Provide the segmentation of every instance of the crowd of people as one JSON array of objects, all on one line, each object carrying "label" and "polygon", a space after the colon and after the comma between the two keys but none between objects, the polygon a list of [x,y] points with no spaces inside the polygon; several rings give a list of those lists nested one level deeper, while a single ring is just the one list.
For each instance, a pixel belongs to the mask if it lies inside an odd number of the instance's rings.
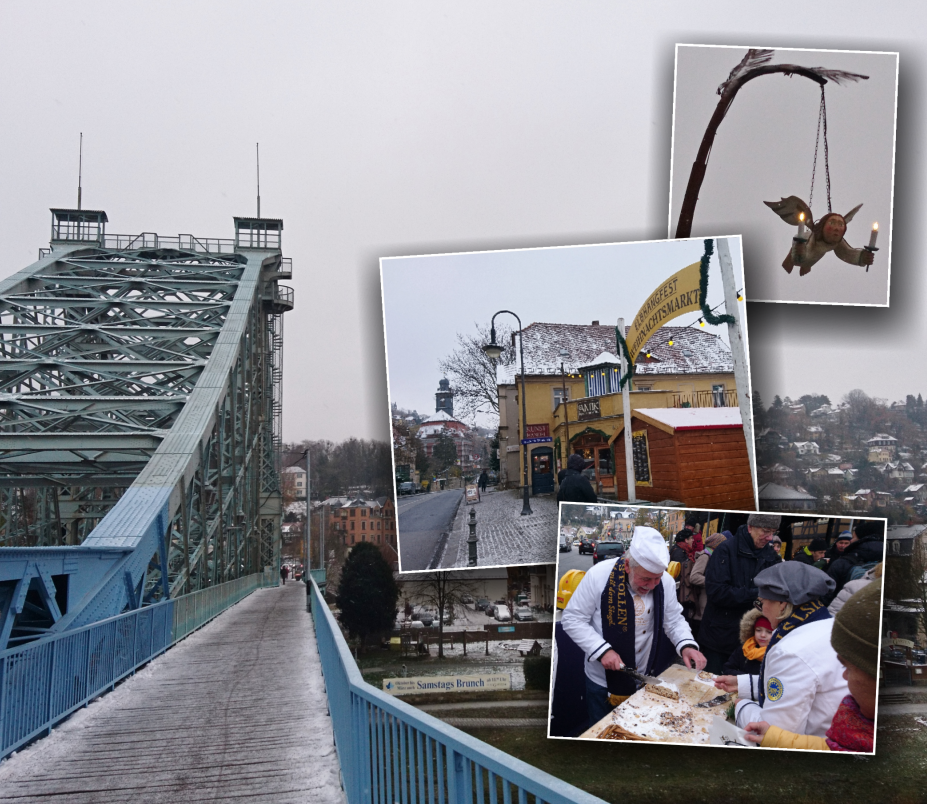
[{"label": "crowd of people", "polygon": [[[596,722],[636,689],[630,675],[620,672],[625,665],[648,675],[659,675],[679,656],[686,665],[714,673],[716,687],[738,697],[734,718],[751,740],[765,746],[868,752],[872,750],[877,676],[884,524],[876,520],[859,520],[851,532],[841,533],[832,546],[816,538],[784,562],[778,531],[782,517],[755,512],[734,532],[713,533],[703,539],[697,516],[690,516],[669,550],[662,535],[652,528],[638,526],[624,558],[600,562],[586,574],[563,613],[562,628],[584,652],[589,721]],[[678,585],[668,570],[671,561],[679,562]]]}]

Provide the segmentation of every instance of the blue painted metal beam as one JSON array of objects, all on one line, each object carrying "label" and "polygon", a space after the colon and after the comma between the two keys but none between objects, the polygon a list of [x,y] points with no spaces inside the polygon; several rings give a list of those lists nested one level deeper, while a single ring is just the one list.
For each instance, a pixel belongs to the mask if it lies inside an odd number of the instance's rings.
[{"label": "blue painted metal beam", "polygon": [[223,239],[111,235],[99,228],[73,230],[57,219],[74,211],[55,210],[55,232],[68,230],[70,240],[56,240],[39,261],[0,284],[0,649],[43,633],[52,634],[108,618],[132,608],[271,568],[279,563],[280,492],[274,465],[280,422],[281,314],[292,307],[292,292],[276,285],[292,268],[279,254],[280,221],[270,221],[275,237]]}]

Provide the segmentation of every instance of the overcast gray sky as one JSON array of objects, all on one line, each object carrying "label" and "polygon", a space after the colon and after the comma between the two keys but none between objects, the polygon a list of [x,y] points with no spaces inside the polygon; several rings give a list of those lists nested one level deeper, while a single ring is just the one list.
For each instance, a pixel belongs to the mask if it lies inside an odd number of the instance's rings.
[{"label": "overcast gray sky", "polygon": [[[457,347],[456,334],[475,335],[475,324],[488,325],[496,312],[505,309],[517,314],[526,328],[531,322],[616,325],[620,316],[628,327],[642,305],[667,277],[700,260],[704,252],[703,239],[414,257],[383,260],[382,266],[390,399],[400,407],[426,414],[435,412],[435,393],[441,376],[437,363]],[[708,305],[719,313],[726,311],[717,250],[709,263]],[[740,237],[728,239],[737,287],[742,288]],[[665,323],[674,327],[696,323],[700,315],[690,312]],[[517,329],[517,321],[510,315],[499,315],[496,324]],[[727,325],[705,328],[728,342]],[[491,420],[481,418],[480,424],[488,425]]]},{"label": "overcast gray sky", "polygon": [[[923,272],[918,237],[923,230],[924,52],[927,29],[921,4],[846,2],[814,28],[805,14],[785,14],[782,5],[582,2],[474,0],[465,4],[411,0],[392,2],[244,2],[74,3],[0,3],[0,109],[0,276],[30,265],[49,237],[49,207],[75,204],[78,133],[84,131],[84,206],[108,211],[111,231],[231,237],[233,216],[255,212],[254,144],[260,140],[262,213],[284,219],[284,252],[294,259],[296,306],[286,322],[284,438],[389,437],[379,270],[379,257],[665,238],[667,230],[675,43],[686,42],[901,51],[901,66],[891,310],[748,305],[754,382],[764,394],[843,393],[856,386],[885,398],[926,390],[923,374]],[[843,193],[852,171],[834,169],[835,192]],[[789,230],[770,213],[770,229],[787,240]],[[829,90],[830,100],[855,88]]]},{"label": "overcast gray sky", "polygon": [[[817,133],[821,87],[807,78],[774,74],[753,79],[739,90],[716,134],[693,220],[692,235],[724,230],[741,232],[745,239],[747,299],[878,304],[888,303],[892,174],[894,150],[897,57],[893,55],[776,49],[770,63],[823,67],[867,75],[868,79],[839,86],[829,81],[825,88],[833,211],[845,214],[861,202],[863,206],[848,225],[846,241],[856,249],[868,243],[873,221],[880,222],[879,251],[871,269],[848,265],[829,253],[805,277],[780,267],[796,231],[761,202],[796,195],[808,204]],[[746,54],[748,48],[679,46],[676,78],[670,235],[674,235],[690,171],[710,119],[718,103],[717,88]],[[828,212],[823,133],[819,143],[812,210],[816,220]]]}]

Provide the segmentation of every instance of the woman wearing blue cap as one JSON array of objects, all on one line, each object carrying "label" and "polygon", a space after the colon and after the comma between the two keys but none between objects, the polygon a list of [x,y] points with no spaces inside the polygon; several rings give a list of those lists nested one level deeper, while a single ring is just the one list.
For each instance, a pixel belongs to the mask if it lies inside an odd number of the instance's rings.
[{"label": "woman wearing blue cap", "polygon": [[831,645],[831,633],[834,621],[822,600],[834,589],[834,581],[819,569],[796,561],[790,561],[765,569],[756,576],[755,583],[759,591],[757,606],[775,628],[758,675],[719,676],[715,685],[729,692],[736,692],[740,699],[736,706],[736,724],[742,729],[750,722],[765,721],[787,731],[824,737],[842,700],[848,693],[847,681],[843,678],[844,668]]}]

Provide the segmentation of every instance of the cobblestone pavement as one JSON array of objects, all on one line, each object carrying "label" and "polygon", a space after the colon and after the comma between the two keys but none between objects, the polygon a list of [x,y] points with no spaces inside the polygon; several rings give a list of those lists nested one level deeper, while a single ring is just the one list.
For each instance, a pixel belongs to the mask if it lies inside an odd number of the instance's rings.
[{"label": "cobblestone pavement", "polygon": [[469,512],[475,509],[478,560],[477,566],[504,566],[545,563],[555,563],[557,551],[557,529],[558,503],[553,495],[530,497],[531,515],[521,516],[523,493],[517,490],[489,491],[483,494],[479,503],[468,504],[464,500],[458,509],[439,568],[467,568],[468,562]]}]

